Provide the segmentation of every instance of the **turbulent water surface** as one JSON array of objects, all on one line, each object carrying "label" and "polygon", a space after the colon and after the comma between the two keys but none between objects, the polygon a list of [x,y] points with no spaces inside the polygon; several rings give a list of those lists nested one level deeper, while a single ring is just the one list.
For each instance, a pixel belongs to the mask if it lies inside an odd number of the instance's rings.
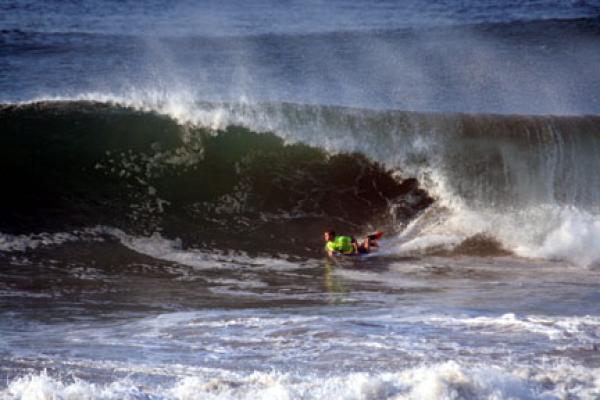
[{"label": "turbulent water surface", "polygon": [[[313,399],[591,399],[600,397],[600,150],[600,8],[592,1],[479,2],[471,5],[451,0],[436,2],[228,2],[66,2],[5,1],[0,4],[0,165],[3,172],[0,218],[0,399]],[[321,233],[328,227],[360,237],[378,228],[386,232],[378,251],[367,256],[326,258]]]}]

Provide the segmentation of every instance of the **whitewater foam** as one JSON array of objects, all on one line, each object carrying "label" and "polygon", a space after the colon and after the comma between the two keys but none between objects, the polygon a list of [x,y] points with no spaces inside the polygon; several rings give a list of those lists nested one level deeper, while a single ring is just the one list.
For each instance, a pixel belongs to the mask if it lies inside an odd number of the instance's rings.
[{"label": "whitewater foam", "polygon": [[444,316],[434,316],[423,319],[423,322],[440,326],[468,327],[480,330],[482,334],[486,334],[486,329],[494,328],[489,332],[493,331],[496,334],[503,331],[516,333],[519,332],[528,332],[545,335],[551,340],[573,340],[575,337],[580,344],[593,344],[596,340],[596,335],[600,330],[600,318],[593,316],[563,316],[557,317],[532,315],[519,317],[511,313],[495,317],[467,317],[463,318]]},{"label": "whitewater foam", "polygon": [[385,250],[385,254],[403,254],[407,255],[425,253],[442,249],[451,250],[469,238],[482,235],[497,240],[506,249],[518,256],[527,258],[569,262],[575,265],[592,268],[597,266],[600,259],[600,249],[596,244],[596,239],[600,234],[600,216],[590,212],[569,206],[537,206],[501,212],[493,209],[474,209],[455,203],[451,206],[443,206],[439,204],[424,213],[408,225],[398,236],[389,241],[389,248]]},{"label": "whitewater foam", "polygon": [[560,364],[543,371],[533,367],[519,367],[511,369],[482,365],[465,366],[453,361],[411,368],[396,372],[374,373],[355,373],[325,376],[276,372],[231,373],[226,371],[223,375],[210,373],[179,377],[174,384],[157,386],[139,385],[131,379],[124,379],[105,384],[98,384],[75,378],[55,378],[44,372],[12,379],[0,394],[4,399],[42,400],[51,399],[175,399],[179,400],[210,399],[314,399],[331,398],[346,399],[445,400],[468,399],[532,399],[547,400],[559,398],[594,398],[599,391],[598,371],[565,364]]},{"label": "whitewater foam", "polygon": [[101,240],[103,239],[89,235],[94,232],[82,230],[84,231],[64,232],[58,232],[52,233],[44,232],[26,235],[13,235],[0,232],[0,251],[9,252],[22,252],[39,248],[44,247],[61,245],[70,242],[85,240]]},{"label": "whitewater foam", "polygon": [[[261,270],[267,270],[283,272],[296,270],[302,268],[313,268],[319,265],[310,260],[300,263],[286,260],[289,256],[280,253],[277,257],[257,256],[251,256],[241,251],[205,250],[200,250],[192,248],[184,249],[180,239],[167,239],[157,232],[149,236],[138,236],[130,235],[119,229],[105,226],[98,226],[70,232],[44,233],[25,235],[13,235],[0,233],[0,251],[11,253],[33,250],[43,247],[52,247],[80,241],[90,241],[103,242],[108,237],[116,239],[124,246],[138,253],[162,260],[174,262],[198,270],[210,269],[245,270],[251,271],[259,266]],[[234,286],[242,288],[262,288],[266,284],[255,277],[251,280],[239,280],[231,278],[214,279],[214,283],[224,286]],[[72,273],[83,279],[92,279],[97,277],[98,271],[86,269],[81,271],[73,268]],[[198,276],[190,276],[178,270],[179,280],[197,280]]]},{"label": "whitewater foam", "polygon": [[122,244],[135,251],[155,258],[178,263],[200,269],[216,269],[229,268],[240,269],[258,267],[274,270],[293,270],[302,267],[301,265],[284,259],[265,257],[252,257],[243,252],[228,252],[215,250],[210,252],[193,249],[183,249],[180,239],[167,239],[162,237],[160,233],[155,233],[148,237],[131,236],[118,229],[102,227],[99,231],[119,239]]},{"label": "whitewater foam", "polygon": [[557,213],[558,217],[554,227],[547,231],[539,246],[532,247],[520,246],[516,248],[517,253],[525,256],[561,260],[568,260],[580,265],[591,267],[597,267],[600,260],[600,246],[598,246],[598,237],[600,237],[600,216],[594,215],[587,212],[571,208],[562,208]]}]

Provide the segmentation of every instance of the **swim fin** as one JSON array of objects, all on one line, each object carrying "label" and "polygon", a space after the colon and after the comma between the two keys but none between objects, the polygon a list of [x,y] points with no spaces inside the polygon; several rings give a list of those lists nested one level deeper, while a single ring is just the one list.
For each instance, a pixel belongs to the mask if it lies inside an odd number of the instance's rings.
[{"label": "swim fin", "polygon": [[378,240],[383,236],[384,232],[382,231],[375,231],[375,232],[369,235],[368,234],[368,239],[371,240]]}]

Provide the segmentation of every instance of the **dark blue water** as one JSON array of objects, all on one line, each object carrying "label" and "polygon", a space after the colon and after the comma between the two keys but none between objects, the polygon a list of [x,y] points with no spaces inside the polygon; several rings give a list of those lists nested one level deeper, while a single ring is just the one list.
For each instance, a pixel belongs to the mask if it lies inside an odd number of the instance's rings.
[{"label": "dark blue water", "polygon": [[4,29],[52,33],[85,33],[154,36],[242,36],[264,34],[303,34],[346,31],[388,30],[408,27],[492,23],[526,22],[540,20],[586,18],[598,13],[598,3],[593,1],[561,1],[541,0],[525,2],[517,1],[490,1],[467,2],[450,0],[440,1],[378,1],[374,2],[337,0],[328,2],[316,1],[286,1],[260,0],[249,4],[245,2],[193,1],[179,0],[167,3],[159,1],[134,2],[130,1],[95,1],[87,0],[70,2],[58,1],[8,1],[2,3],[3,14],[0,21]]},{"label": "dark blue water", "polygon": [[469,4],[454,1],[432,2],[254,2],[250,5],[240,2],[144,2],[4,2],[0,4],[0,101],[19,101],[52,97],[133,97],[143,102],[149,99],[256,101],[286,101],[425,111],[439,111],[562,114],[598,113],[600,109],[599,46],[599,5],[592,1],[480,2]]}]

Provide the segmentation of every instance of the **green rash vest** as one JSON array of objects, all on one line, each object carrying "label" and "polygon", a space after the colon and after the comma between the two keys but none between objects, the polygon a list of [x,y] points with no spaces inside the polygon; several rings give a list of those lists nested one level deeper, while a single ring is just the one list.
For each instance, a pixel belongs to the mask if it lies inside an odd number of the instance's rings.
[{"label": "green rash vest", "polygon": [[344,254],[350,254],[354,252],[354,248],[352,244],[352,238],[349,236],[336,236],[334,241],[327,241],[326,248],[328,251],[337,252]]}]

